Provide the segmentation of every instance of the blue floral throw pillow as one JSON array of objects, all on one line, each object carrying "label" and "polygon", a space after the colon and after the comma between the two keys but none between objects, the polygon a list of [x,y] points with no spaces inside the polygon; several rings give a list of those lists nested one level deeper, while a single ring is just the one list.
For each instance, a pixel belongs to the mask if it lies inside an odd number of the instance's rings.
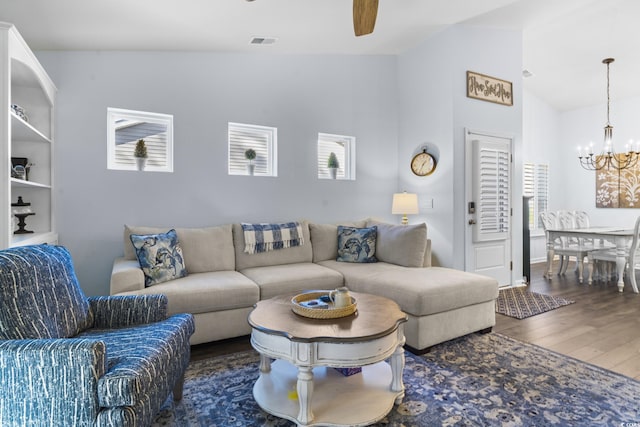
[{"label": "blue floral throw pillow", "polygon": [[378,262],[375,256],[377,232],[377,226],[373,226],[368,228],[359,228],[344,226],[338,226],[338,254],[337,261],[356,263],[369,263]]},{"label": "blue floral throw pillow", "polygon": [[145,277],[145,286],[147,287],[174,279],[185,277],[187,273],[181,248],[178,241],[177,235],[175,230],[171,228],[167,233],[142,235],[135,234],[131,234],[130,238],[135,250],[140,265]]}]

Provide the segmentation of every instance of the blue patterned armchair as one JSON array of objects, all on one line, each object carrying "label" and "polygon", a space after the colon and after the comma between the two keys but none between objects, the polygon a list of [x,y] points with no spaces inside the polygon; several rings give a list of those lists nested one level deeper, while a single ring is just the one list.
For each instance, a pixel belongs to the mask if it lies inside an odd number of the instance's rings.
[{"label": "blue patterned armchair", "polygon": [[37,245],[0,251],[0,426],[94,426],[148,426],[173,389],[175,399],[181,399],[183,378],[190,356],[189,338],[195,330],[191,314],[166,316],[167,299],[162,295],[103,297],[86,298],[79,286],[69,252],[63,246]]}]

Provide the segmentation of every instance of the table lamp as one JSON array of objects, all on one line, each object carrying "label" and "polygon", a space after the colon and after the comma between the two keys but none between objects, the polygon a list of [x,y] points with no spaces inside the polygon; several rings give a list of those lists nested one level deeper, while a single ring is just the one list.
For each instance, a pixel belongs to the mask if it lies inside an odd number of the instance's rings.
[{"label": "table lamp", "polygon": [[406,191],[402,193],[395,193],[393,196],[392,210],[392,214],[396,214],[403,215],[402,220],[402,225],[407,225],[408,221],[407,214],[418,214],[418,203],[417,194],[411,193],[407,193]]}]

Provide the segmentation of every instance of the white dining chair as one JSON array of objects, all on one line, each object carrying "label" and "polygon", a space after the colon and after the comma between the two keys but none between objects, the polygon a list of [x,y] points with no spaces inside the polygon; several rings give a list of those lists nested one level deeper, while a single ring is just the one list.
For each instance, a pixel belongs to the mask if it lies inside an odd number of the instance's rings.
[{"label": "white dining chair", "polygon": [[[640,269],[640,217],[638,217],[635,223],[633,237],[625,251],[625,257],[627,260],[624,271],[628,277],[634,292],[638,294],[638,289],[635,275],[636,269]],[[594,265],[600,262],[606,262],[608,266],[615,266],[617,257],[615,248],[608,248],[604,249],[598,249],[590,252],[588,256],[588,273],[589,271],[588,283],[592,285],[593,277]],[[607,269],[609,270],[606,274],[606,281],[608,281],[614,276],[608,272],[612,269]]]},{"label": "white dining chair", "polygon": [[[558,274],[561,275],[565,274],[569,262],[570,256],[576,259],[579,283],[583,283],[583,270],[584,260],[588,257],[588,253],[594,247],[583,246],[579,239],[565,238],[557,238],[552,243],[554,253],[560,257],[560,268]],[[564,229],[563,221],[567,228],[575,228],[574,221],[570,215],[564,215],[564,211],[559,213],[553,212],[541,212],[540,216],[547,239],[547,245],[549,245],[549,235],[545,232],[550,229]],[[559,215],[563,215],[562,222]]]}]

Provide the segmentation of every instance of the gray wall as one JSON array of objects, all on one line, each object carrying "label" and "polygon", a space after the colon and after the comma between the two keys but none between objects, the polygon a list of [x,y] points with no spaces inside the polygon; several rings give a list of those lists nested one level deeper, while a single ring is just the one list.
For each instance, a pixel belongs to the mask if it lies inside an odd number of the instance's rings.
[{"label": "gray wall", "polygon": [[[304,218],[321,223],[374,216],[394,223],[400,220],[390,214],[392,193],[403,190],[419,193],[422,214],[410,217],[410,222],[427,221],[436,264],[463,269],[464,236],[464,127],[512,134],[516,139],[514,178],[514,271],[521,271],[521,238],[520,227],[522,103],[520,77],[522,54],[520,33],[455,25],[399,56],[263,55],[161,52],[38,52],[39,58],[59,89],[56,110],[56,171],[57,219],[60,242],[71,250],[81,284],[88,295],[108,294],[112,259],[122,254],[122,225],[203,226],[245,221],[280,221]],[[106,107],[174,114],[174,173],[148,173],[106,170]],[[278,127],[278,178],[227,176],[227,125],[229,121]],[[356,136],[357,181],[317,180],[315,143],[318,131]],[[513,82],[515,106],[507,107],[466,98],[465,82],[466,69],[493,75]],[[439,162],[437,172],[422,179],[411,175],[408,161],[426,143],[436,152]],[[434,208],[426,205],[433,198]]]},{"label": "gray wall", "polygon": [[[522,278],[522,216],[521,212],[522,180],[522,37],[520,32],[459,25],[451,27],[399,56],[398,65],[399,87],[399,187],[415,193],[427,201],[433,199],[433,209],[422,205],[421,212],[413,221],[424,221],[428,224],[429,234],[433,241],[434,263],[464,270],[464,234],[467,221],[464,192],[464,128],[514,137],[514,155],[512,205],[514,209],[512,220],[513,240],[512,255],[515,279]],[[514,106],[507,106],[466,98],[466,73],[467,69],[513,82]],[[438,166],[433,175],[417,178],[409,169],[409,160],[425,145],[438,156]]]},{"label": "gray wall", "polygon": [[[81,285],[88,295],[108,294],[112,260],[122,254],[122,230],[124,224],[167,226],[204,226],[244,221],[266,222],[305,218],[318,222],[336,221],[374,216],[396,222],[390,214],[391,197],[397,188],[397,121],[396,56],[318,56],[156,52],[38,52],[38,57],[57,86],[55,179],[57,202],[57,220],[60,242],[71,250]],[[106,117],[107,107],[111,107],[174,114],[174,173],[147,173],[106,170]],[[278,127],[278,177],[227,176],[227,125],[229,121]],[[318,131],[356,136],[357,181],[318,180],[316,168],[316,142]]]}]

